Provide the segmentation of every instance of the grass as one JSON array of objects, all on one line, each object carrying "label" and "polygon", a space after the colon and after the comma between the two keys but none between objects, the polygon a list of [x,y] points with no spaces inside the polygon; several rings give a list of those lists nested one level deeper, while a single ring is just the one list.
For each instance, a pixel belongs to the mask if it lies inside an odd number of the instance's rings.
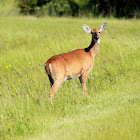
[{"label": "grass", "polygon": [[[0,17],[0,139],[81,139],[109,139],[138,140],[140,137],[140,86],[139,88],[140,82],[139,76],[140,66],[139,62],[140,58],[140,36],[139,32],[140,28],[140,20],[128,20],[106,19],[102,18],[98,19],[76,18],[51,18],[19,17],[11,17]],[[108,28],[102,33],[101,38],[100,51],[97,57],[96,57],[94,66],[88,77],[87,85],[88,89],[88,97],[82,97],[82,90],[78,80],[76,79],[64,82],[58,91],[55,95],[54,103],[53,107],[50,103],[49,94],[50,83],[44,69],[44,64],[50,56],[57,54],[70,51],[74,49],[87,47],[90,43],[91,39],[91,35],[85,33],[82,28],[82,24],[86,24],[93,28],[97,28],[106,21],[108,24]]]},{"label": "grass", "polygon": [[0,0],[0,16],[5,16],[14,15],[18,15],[19,14],[18,1],[19,0]]}]

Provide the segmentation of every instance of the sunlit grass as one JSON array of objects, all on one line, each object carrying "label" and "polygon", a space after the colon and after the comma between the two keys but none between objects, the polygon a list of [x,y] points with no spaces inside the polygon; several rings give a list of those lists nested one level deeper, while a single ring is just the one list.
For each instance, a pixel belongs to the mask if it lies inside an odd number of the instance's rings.
[{"label": "sunlit grass", "polygon": [[[140,102],[139,87],[140,83],[139,74],[140,66],[139,62],[140,58],[140,36],[139,32],[140,28],[140,24],[139,20],[98,19],[76,18],[56,18],[14,17],[0,17],[0,107],[0,139],[35,139],[93,139],[138,139],[140,135],[140,121],[139,116]],[[88,77],[87,85],[88,89],[88,95],[85,99],[82,94],[82,89],[78,79],[76,79],[64,82],[58,91],[55,95],[54,103],[53,107],[50,103],[49,94],[50,83],[44,69],[44,64],[50,56],[57,54],[70,51],[74,49],[87,47],[90,43],[91,39],[91,35],[85,33],[82,28],[82,24],[86,24],[93,28],[98,28],[105,22],[109,23],[107,29],[102,33],[101,38],[100,51],[97,57],[96,57],[94,66]]]},{"label": "sunlit grass", "polygon": [[5,16],[14,15],[18,15],[19,13],[18,0],[0,0],[0,16]]}]

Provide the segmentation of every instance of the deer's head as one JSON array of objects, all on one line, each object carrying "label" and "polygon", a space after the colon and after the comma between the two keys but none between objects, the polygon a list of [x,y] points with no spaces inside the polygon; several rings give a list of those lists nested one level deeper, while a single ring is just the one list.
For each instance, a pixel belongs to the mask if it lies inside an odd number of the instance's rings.
[{"label": "deer's head", "polygon": [[98,29],[90,29],[90,27],[84,24],[83,27],[84,31],[87,33],[91,33],[92,34],[92,38],[95,44],[96,43],[100,43],[100,33],[106,29],[107,27],[107,23],[102,24],[104,25],[100,25],[102,26]]}]

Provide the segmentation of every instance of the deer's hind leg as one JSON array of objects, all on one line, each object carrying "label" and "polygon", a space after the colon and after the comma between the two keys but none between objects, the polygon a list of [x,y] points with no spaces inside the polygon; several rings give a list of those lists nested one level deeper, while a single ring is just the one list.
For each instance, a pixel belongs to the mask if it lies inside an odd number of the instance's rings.
[{"label": "deer's hind leg", "polygon": [[51,78],[50,79],[52,82],[52,86],[50,90],[50,95],[51,99],[53,99],[54,95],[63,82],[65,78],[66,73],[66,69],[64,63],[63,65],[63,61],[57,61],[56,59],[56,61],[50,64],[49,65],[50,70],[51,74]]},{"label": "deer's hind leg", "polygon": [[52,86],[50,90],[50,98],[53,99],[54,95],[63,82],[63,80],[55,80],[53,85]]},{"label": "deer's hind leg", "polygon": [[54,80],[51,75],[48,75],[51,87],[53,86],[54,82]]}]

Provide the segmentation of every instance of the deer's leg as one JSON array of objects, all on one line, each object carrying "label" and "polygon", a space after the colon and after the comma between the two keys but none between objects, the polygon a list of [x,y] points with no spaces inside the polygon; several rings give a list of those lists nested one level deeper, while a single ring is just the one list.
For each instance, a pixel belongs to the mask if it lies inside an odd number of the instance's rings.
[{"label": "deer's leg", "polygon": [[82,74],[79,78],[81,84],[82,86]]},{"label": "deer's leg", "polygon": [[51,75],[48,75],[51,87],[53,86],[54,82],[54,80]]},{"label": "deer's leg", "polygon": [[88,75],[88,73],[86,72],[82,74],[82,80],[83,92],[84,95],[87,95],[87,90],[86,83]]},{"label": "deer's leg", "polygon": [[50,98],[53,99],[54,95],[63,82],[64,79],[58,80],[56,79],[54,82],[54,83],[51,88],[50,91]]},{"label": "deer's leg", "polygon": [[59,63],[59,64],[60,66],[59,67],[57,63],[52,63],[50,67],[51,71],[50,69],[52,76],[51,74],[53,81],[53,82],[52,86],[50,90],[50,96],[52,100],[53,98],[55,93],[63,82],[65,77],[65,67],[62,65],[60,65],[62,63]]},{"label": "deer's leg", "polygon": [[64,61],[62,57],[57,57],[57,59],[52,60],[52,61],[49,65],[50,76],[51,75],[50,81],[52,85],[51,89],[50,90],[50,96],[52,100],[53,98],[55,93],[60,86],[63,82],[65,78],[66,73],[66,69]]},{"label": "deer's leg", "polygon": [[82,86],[83,94],[84,92],[83,85],[82,76],[82,74],[79,78],[80,82]]}]

